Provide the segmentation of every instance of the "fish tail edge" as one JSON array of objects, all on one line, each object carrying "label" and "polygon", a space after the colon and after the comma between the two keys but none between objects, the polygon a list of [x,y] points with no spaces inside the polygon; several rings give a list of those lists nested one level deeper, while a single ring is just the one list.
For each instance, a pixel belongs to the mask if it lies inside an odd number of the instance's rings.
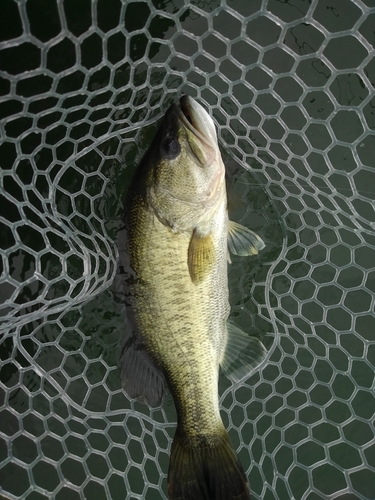
[{"label": "fish tail edge", "polygon": [[177,431],[172,446],[168,477],[168,495],[171,500],[251,500],[247,477],[225,430],[221,434],[211,435],[203,435],[190,438],[182,435]]}]

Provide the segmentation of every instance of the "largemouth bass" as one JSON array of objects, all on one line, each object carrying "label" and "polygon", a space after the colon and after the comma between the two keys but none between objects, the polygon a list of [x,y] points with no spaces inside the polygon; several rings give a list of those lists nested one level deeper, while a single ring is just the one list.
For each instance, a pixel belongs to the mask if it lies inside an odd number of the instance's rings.
[{"label": "largemouth bass", "polygon": [[179,106],[174,104],[169,108],[151,145],[137,169],[126,197],[124,216],[126,240],[125,263],[128,275],[128,333],[123,346],[121,365],[122,384],[129,397],[140,399],[152,406],[160,406],[167,386],[173,397],[178,417],[177,428],[172,446],[168,476],[168,495],[172,500],[237,500],[250,498],[248,481],[220,417],[218,393],[219,365],[232,380],[238,380],[255,368],[265,358],[266,350],[258,338],[249,336],[228,321],[229,311],[227,268],[230,252],[239,255],[255,255],[265,246],[261,238],[241,225],[229,221],[228,216],[224,166],[219,149],[214,123],[208,113],[192,98],[183,95]]}]

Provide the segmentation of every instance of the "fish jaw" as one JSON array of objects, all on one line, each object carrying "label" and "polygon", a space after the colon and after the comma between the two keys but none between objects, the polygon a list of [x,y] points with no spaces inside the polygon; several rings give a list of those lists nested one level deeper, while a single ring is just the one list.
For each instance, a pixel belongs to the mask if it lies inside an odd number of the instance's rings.
[{"label": "fish jaw", "polygon": [[219,148],[215,126],[212,119],[205,109],[197,102],[189,96],[185,95],[180,98],[180,110],[178,117],[182,124],[188,132],[192,133],[200,144],[205,153],[205,161],[200,165],[205,169],[210,169],[214,172],[211,176],[211,180],[205,194],[207,203],[214,196],[220,184],[224,183],[225,175],[225,167],[222,160]]},{"label": "fish jaw", "polygon": [[212,119],[205,109],[191,97],[185,95],[180,98],[180,108],[184,124],[190,129],[189,124],[191,124],[194,132],[201,140],[214,149],[218,150],[218,145],[217,136],[214,123]]}]

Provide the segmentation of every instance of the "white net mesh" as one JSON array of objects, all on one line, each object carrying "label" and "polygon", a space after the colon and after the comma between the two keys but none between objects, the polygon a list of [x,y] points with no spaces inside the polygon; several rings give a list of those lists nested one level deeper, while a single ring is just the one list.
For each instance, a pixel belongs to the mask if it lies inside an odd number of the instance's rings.
[{"label": "white net mesh", "polygon": [[173,404],[154,411],[126,399],[120,387],[117,352],[123,326],[120,312],[109,287],[116,271],[115,239],[122,208],[121,201],[134,168],[156,129],[152,124],[179,95],[187,92],[208,108],[217,125],[235,195],[233,216],[258,232],[268,245],[257,260],[235,261],[230,270],[231,300],[234,320],[247,331],[260,332],[271,354],[265,365],[242,384],[233,386],[224,378],[220,381],[222,415],[249,478],[254,499],[375,499],[374,379],[375,351],[374,293],[375,289],[375,56],[375,4],[373,0],[252,0],[153,0],[146,1],[94,0],[0,0],[1,238],[2,272],[0,282],[1,332],[0,492],[8,499],[166,499],[165,479],[175,419]]}]

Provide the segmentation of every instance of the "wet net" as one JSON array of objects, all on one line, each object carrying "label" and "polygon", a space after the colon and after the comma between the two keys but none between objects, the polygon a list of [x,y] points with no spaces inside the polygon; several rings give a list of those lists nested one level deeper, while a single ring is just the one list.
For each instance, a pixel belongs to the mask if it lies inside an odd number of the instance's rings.
[{"label": "wet net", "polygon": [[115,243],[126,187],[166,108],[184,92],[194,97],[213,115],[229,174],[232,217],[259,233],[267,245],[258,258],[233,261],[229,276],[233,320],[246,331],[260,335],[270,354],[264,365],[240,384],[233,385],[223,377],[220,381],[222,417],[250,480],[253,499],[375,499],[374,378],[375,354],[375,96],[375,4],[373,0],[212,0],[155,0],[149,1],[91,0],[0,0],[0,185],[1,255],[0,497],[11,499],[166,499],[166,472],[176,420],[172,401],[156,411],[128,400],[121,390],[118,366],[119,344],[125,324],[110,287],[116,272],[117,252]]}]

